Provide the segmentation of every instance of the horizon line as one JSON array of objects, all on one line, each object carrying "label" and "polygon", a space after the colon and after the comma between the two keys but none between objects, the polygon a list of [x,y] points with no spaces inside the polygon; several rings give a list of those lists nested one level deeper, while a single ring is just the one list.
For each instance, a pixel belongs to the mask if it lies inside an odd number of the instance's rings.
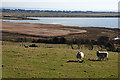
[{"label": "horizon line", "polygon": [[46,10],[51,11],[49,10],[56,11],[86,11],[99,12],[120,12],[120,11],[116,10],[102,10],[104,11],[100,10],[66,10],[62,9],[64,10],[60,9],[46,9],[34,8],[20,8],[8,7],[3,7],[0,9],[18,9],[31,10]]}]

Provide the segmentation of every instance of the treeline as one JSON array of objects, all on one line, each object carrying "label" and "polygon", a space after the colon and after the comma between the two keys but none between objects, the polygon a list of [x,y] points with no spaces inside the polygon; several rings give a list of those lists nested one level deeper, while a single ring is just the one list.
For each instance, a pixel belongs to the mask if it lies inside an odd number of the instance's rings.
[{"label": "treeline", "polygon": [[[103,36],[100,37],[96,40],[82,39],[75,39],[67,40],[67,39],[63,37],[57,38],[59,37],[55,37],[50,39],[38,39],[34,40],[36,39],[31,40],[31,42],[34,43],[40,43],[55,44],[66,44],[70,46],[71,46],[72,49],[74,49],[74,46],[72,45],[77,45],[79,50],[80,48],[80,46],[83,45],[87,46],[90,50],[93,50],[94,46],[94,45],[98,45],[101,49],[107,49],[109,51],[113,51],[120,52],[120,45],[120,41],[118,41],[110,40],[109,37]],[[19,38],[15,41],[20,42],[25,42],[30,41],[29,39],[23,38]],[[117,46],[116,48],[116,43],[117,45],[118,43],[119,47]]]},{"label": "treeline", "polygon": [[32,10],[18,9],[8,9],[2,8],[4,9],[0,9],[0,12],[26,12],[35,13],[44,12],[57,13],[118,13],[116,12],[111,12],[113,11],[105,12],[101,11],[103,12],[98,11],[100,12],[94,11],[74,11],[60,10]]}]

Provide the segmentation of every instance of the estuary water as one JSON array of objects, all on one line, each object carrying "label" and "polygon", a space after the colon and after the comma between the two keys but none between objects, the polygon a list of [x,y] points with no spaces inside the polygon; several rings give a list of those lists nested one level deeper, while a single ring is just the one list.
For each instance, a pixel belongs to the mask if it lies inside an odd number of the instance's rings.
[{"label": "estuary water", "polygon": [[98,27],[113,28],[118,28],[118,18],[84,18],[70,17],[29,17],[27,18],[40,19],[38,20],[7,20],[3,19],[3,21],[12,22],[28,23],[35,23],[50,24],[59,24],[67,26],[72,26],[87,27]]}]

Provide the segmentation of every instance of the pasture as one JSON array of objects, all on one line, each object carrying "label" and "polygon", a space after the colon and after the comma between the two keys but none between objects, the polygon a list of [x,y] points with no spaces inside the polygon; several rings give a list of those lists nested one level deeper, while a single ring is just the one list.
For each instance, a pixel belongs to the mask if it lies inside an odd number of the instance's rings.
[{"label": "pasture", "polygon": [[[84,61],[86,62],[84,63],[68,62],[66,61],[73,60],[77,60],[76,55],[78,51],[77,49],[71,49],[71,47],[66,44],[50,44],[38,43],[34,43],[39,47],[34,47],[24,48],[23,44],[27,45],[34,44],[32,43],[21,43],[13,42],[3,41],[2,46],[2,72],[3,78],[117,78],[118,76],[118,53],[116,52],[109,52],[109,60],[107,61],[97,61],[93,59],[97,59],[96,52],[98,48],[97,45],[96,47],[95,45],[93,50],[89,50],[84,46],[82,45],[80,49],[85,55]],[[74,45],[75,48],[78,45]],[[92,58],[93,60],[88,60]]]}]

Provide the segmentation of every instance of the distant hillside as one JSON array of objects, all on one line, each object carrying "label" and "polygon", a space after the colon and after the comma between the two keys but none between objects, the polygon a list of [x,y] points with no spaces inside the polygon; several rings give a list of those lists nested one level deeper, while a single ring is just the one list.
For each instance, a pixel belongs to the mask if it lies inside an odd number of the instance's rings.
[{"label": "distant hillside", "polygon": [[1,10],[0,11],[5,12],[30,12],[34,13],[39,12],[37,13],[41,12],[45,12],[56,13],[117,13],[119,12],[106,11],[108,12],[101,11],[97,12],[99,11],[73,11],[59,10],[32,10],[18,9],[6,9],[4,8]]},{"label": "distant hillside", "polygon": [[3,14],[2,13],[3,17],[9,16],[7,17],[14,17],[12,16],[17,17],[19,16],[20,17],[118,17],[118,12],[110,12],[112,11],[107,12],[93,11],[63,11],[57,10],[59,11],[55,10],[32,10],[18,9],[8,9],[2,8],[4,9],[0,9],[0,12],[4,13]]}]

